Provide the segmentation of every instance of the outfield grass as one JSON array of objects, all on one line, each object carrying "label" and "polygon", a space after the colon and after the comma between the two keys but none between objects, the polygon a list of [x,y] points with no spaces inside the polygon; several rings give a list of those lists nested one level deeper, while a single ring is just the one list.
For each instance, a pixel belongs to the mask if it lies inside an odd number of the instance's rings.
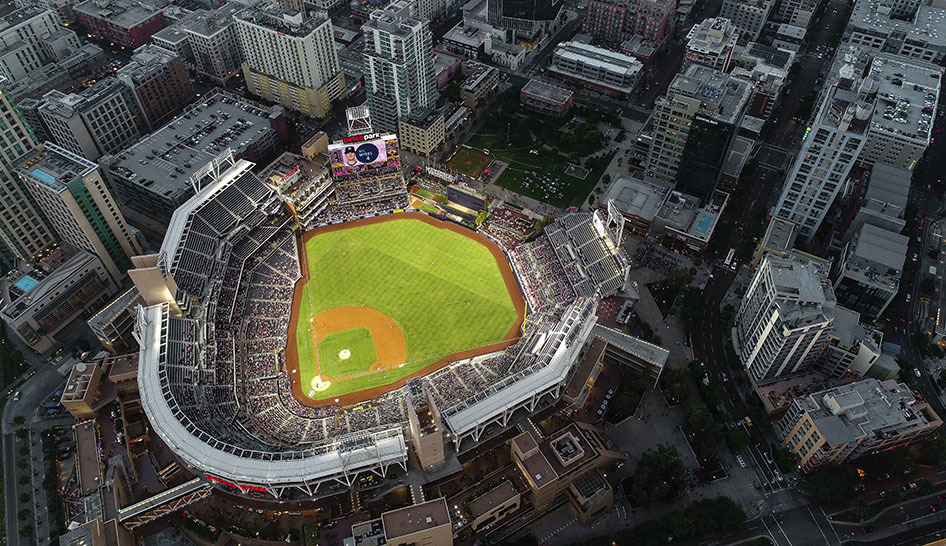
[{"label": "outfield grass", "polygon": [[[390,221],[320,234],[308,240],[306,247],[310,279],[304,289],[296,335],[300,364],[300,380],[305,394],[316,370],[308,324],[308,317],[338,307],[363,305],[381,312],[396,321],[404,334],[407,353],[405,366],[342,381],[333,381],[329,388],[314,395],[313,399],[324,399],[388,384],[425,367],[450,354],[501,341],[518,317],[497,263],[488,249],[472,238],[413,219],[398,219]],[[346,362],[323,362],[322,374],[334,378],[368,370],[370,364],[356,371]]]}]

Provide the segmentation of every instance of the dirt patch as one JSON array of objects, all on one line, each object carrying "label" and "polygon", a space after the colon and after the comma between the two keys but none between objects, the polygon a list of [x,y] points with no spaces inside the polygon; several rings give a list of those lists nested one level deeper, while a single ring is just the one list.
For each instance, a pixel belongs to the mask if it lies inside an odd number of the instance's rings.
[{"label": "dirt patch", "polygon": [[[405,362],[406,356],[406,342],[402,331],[396,322],[385,314],[372,308],[356,306],[348,306],[335,308],[320,313],[311,319],[317,342],[321,341],[329,334],[361,327],[366,328],[372,335],[377,359],[370,367],[370,371],[379,371],[395,367]],[[332,381],[337,382],[347,378],[328,376]],[[329,374],[320,368],[320,373],[323,378]]]},{"label": "dirt patch", "polygon": [[[525,317],[526,305],[516,278],[503,251],[485,236],[446,220],[439,220],[423,213],[398,213],[315,228],[297,236],[302,276],[295,285],[286,346],[286,363],[289,370],[298,370],[291,374],[292,393],[301,404],[311,407],[319,407],[336,404],[333,400],[338,399],[338,405],[351,405],[379,397],[386,393],[404,386],[408,380],[429,374],[452,362],[504,349],[515,343],[521,335],[520,329]],[[388,384],[321,400],[313,400],[304,394],[301,386],[295,333],[298,325],[303,286],[308,280],[308,261],[306,255],[306,244],[310,238],[324,233],[401,219],[416,219],[442,229],[447,229],[476,241],[488,249],[496,261],[517,314],[517,319],[502,340],[494,344],[452,354],[402,378]],[[381,357],[380,343],[376,342],[379,362]],[[320,313],[317,317],[337,310],[333,309]],[[346,328],[328,331],[327,327],[323,335]],[[372,309],[390,321],[394,322],[385,315]],[[401,334],[401,344],[405,343]],[[381,328],[388,331],[394,328]],[[403,355],[399,363],[404,361]]]}]

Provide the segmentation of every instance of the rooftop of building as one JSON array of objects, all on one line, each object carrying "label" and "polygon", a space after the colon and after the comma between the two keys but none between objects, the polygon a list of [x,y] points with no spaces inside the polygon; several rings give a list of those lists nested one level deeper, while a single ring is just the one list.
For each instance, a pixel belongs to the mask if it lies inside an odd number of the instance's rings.
[{"label": "rooftop of building", "polygon": [[908,21],[892,17],[890,7],[885,5],[884,0],[855,0],[848,24],[848,28],[869,29],[875,33],[886,34],[896,33],[903,35],[906,39],[929,43],[939,47],[946,46],[946,10],[938,7],[934,7],[921,2],[912,21]]},{"label": "rooftop of building", "polygon": [[635,216],[651,223],[666,201],[672,189],[655,180],[639,179],[622,174],[612,181],[601,201],[613,203],[619,211],[626,215]]},{"label": "rooftop of building", "polygon": [[909,237],[873,225],[865,223],[851,241],[849,250],[844,263],[844,275],[871,284],[880,284],[891,290],[895,290],[899,284],[909,244]]},{"label": "rooftop of building", "polygon": [[211,11],[198,10],[178,24],[185,31],[203,37],[210,37],[224,30],[232,24],[235,15],[248,7],[236,2],[230,2]]},{"label": "rooftop of building", "polygon": [[190,177],[226,149],[231,148],[237,154],[241,153],[251,144],[271,131],[270,118],[282,112],[282,107],[274,106],[269,109],[230,93],[219,91],[190,106],[174,120],[120,153],[100,159],[100,163],[114,174],[166,197],[190,191]]},{"label": "rooftop of building", "polygon": [[303,13],[293,9],[287,8],[279,4],[274,3],[270,4],[262,4],[242,10],[234,14],[235,19],[289,36],[299,38],[307,37],[329,20],[324,12],[312,11],[307,19]]},{"label": "rooftop of building", "polygon": [[439,74],[446,70],[447,70],[462,64],[462,59],[456,55],[437,49],[433,49],[433,56],[434,70],[435,74]]},{"label": "rooftop of building", "polygon": [[764,235],[761,248],[781,254],[787,254],[794,244],[797,234],[796,230],[797,226],[793,223],[774,216],[771,219]]},{"label": "rooftop of building", "polygon": [[478,47],[489,39],[488,33],[476,27],[465,27],[462,21],[447,32],[442,38],[446,41],[458,43],[470,47]]},{"label": "rooftop of building", "polygon": [[525,47],[517,44],[507,43],[500,40],[492,40],[490,46],[492,54],[495,55],[500,54],[510,56],[517,56],[525,52]]},{"label": "rooftop of building", "polygon": [[74,6],[73,10],[98,19],[106,20],[110,24],[128,30],[133,28],[156,16],[160,16],[163,8],[170,3],[166,0],[157,0],[153,1],[145,0],[88,0]]},{"label": "rooftop of building", "polygon": [[706,53],[714,53],[719,54],[735,45],[738,39],[738,33],[736,28],[729,19],[720,17],[706,19],[692,27],[687,36],[687,48]]},{"label": "rooftop of building", "polygon": [[830,285],[822,278],[816,268],[792,259],[768,255],[763,263],[768,265],[768,274],[772,284],[777,293],[777,297],[784,298],[807,304],[823,304],[835,301],[833,291],[829,289]]},{"label": "rooftop of building", "polygon": [[466,61],[466,68],[467,74],[466,78],[462,84],[462,88],[468,90],[473,90],[478,88],[483,82],[488,80],[492,74],[498,74],[498,70],[494,67],[474,61]]},{"label": "rooftop of building", "polygon": [[870,179],[865,196],[865,207],[880,211],[899,218],[903,217],[908,200],[909,190],[912,172],[905,169],[882,163],[875,163],[871,171]]},{"label": "rooftop of building", "polygon": [[14,320],[18,318],[26,311],[52,293],[62,291],[69,288],[65,284],[76,272],[86,268],[91,268],[98,261],[97,257],[86,251],[62,245],[61,262],[54,267],[50,266],[46,269],[47,275],[38,279],[32,276],[22,277],[32,279],[32,281],[20,291],[21,295],[5,306],[0,312]]},{"label": "rooftop of building", "polygon": [[424,531],[444,525],[450,525],[451,522],[446,502],[444,498],[437,499],[404,508],[383,513],[381,517],[387,539],[390,543],[400,537]]},{"label": "rooftop of building", "polygon": [[795,55],[792,51],[762,44],[757,42],[751,42],[741,49],[741,57],[743,60],[750,59],[756,60],[758,64],[773,69],[787,73],[793,62]]},{"label": "rooftop of building", "polygon": [[17,171],[20,175],[57,192],[62,192],[68,190],[68,185],[77,179],[86,176],[97,169],[98,165],[70,151],[48,142],[41,146],[32,150],[17,160],[15,164]]},{"label": "rooftop of building", "polygon": [[362,27],[364,31],[376,29],[397,36],[404,37],[408,37],[417,32],[425,25],[425,21],[414,17],[410,14],[410,10],[392,6],[372,11],[369,19]]},{"label": "rooftop of building", "polygon": [[854,311],[841,306],[837,306],[825,310],[826,315],[833,318],[833,324],[831,335],[842,348],[849,349],[862,342],[879,353],[883,335],[878,331],[868,327],[860,321],[860,314]]},{"label": "rooftop of building", "polygon": [[701,104],[698,114],[720,122],[729,123],[736,123],[744,111],[752,93],[752,86],[747,82],[743,80],[702,65],[691,64],[684,73],[677,74],[671,83],[668,95],[677,93],[700,100]]},{"label": "rooftop of building", "polygon": [[705,206],[700,206],[701,200],[697,197],[676,191],[672,191],[664,203],[657,215],[668,227],[702,241],[708,242],[711,237],[722,211],[728,201],[729,194],[717,190]]},{"label": "rooftop of building", "polygon": [[25,100],[38,101],[39,99],[16,99],[39,89],[49,89],[50,83],[55,79],[60,78],[70,70],[84,62],[88,62],[98,56],[103,56],[103,50],[95,44],[85,43],[79,48],[73,51],[71,55],[59,61],[48,64],[30,73],[28,78],[23,78],[10,84],[9,89],[10,93],[18,104],[22,105]]},{"label": "rooftop of building", "polygon": [[904,384],[893,380],[881,381],[869,378],[856,382],[814,393],[796,400],[799,407],[809,415],[829,446],[839,446],[862,438],[874,436],[884,438],[892,437],[904,429],[927,427],[940,421],[929,407],[917,408],[918,396]]},{"label": "rooftop of building", "polygon": [[43,96],[43,105],[40,107],[42,111],[60,118],[67,119],[93,108],[102,102],[111,98],[117,93],[121,92],[124,88],[123,84],[115,77],[108,77],[97,82],[92,86],[77,93],[64,93],[58,90],[53,90]]},{"label": "rooftop of building", "polygon": [[87,321],[92,329],[99,329],[116,318],[121,313],[125,313],[128,306],[138,299],[140,295],[139,290],[134,286],[113,300],[91,317]]},{"label": "rooftop of building", "polygon": [[519,495],[515,488],[510,481],[504,480],[502,483],[483,494],[469,501],[468,506],[473,518],[486,514],[491,510],[515,498]]},{"label": "rooftop of building", "polygon": [[19,8],[11,12],[4,16],[0,17],[0,33],[6,32],[13,27],[24,23],[38,16],[49,10],[38,3],[34,5],[28,5]]},{"label": "rooftop of building", "polygon": [[624,351],[634,355],[653,367],[663,368],[666,364],[669,357],[669,351],[664,348],[597,323],[592,330],[592,335],[596,338],[605,340],[609,344],[619,348]]},{"label": "rooftop of building", "polygon": [[777,30],[777,36],[800,40],[804,38],[807,33],[807,29],[806,28],[784,23],[778,25]]},{"label": "rooftop of building", "polygon": [[530,79],[522,89],[523,93],[561,104],[565,104],[575,94],[570,90],[549,84],[540,80]]},{"label": "rooftop of building", "polygon": [[558,44],[553,53],[553,65],[556,58],[566,59],[575,62],[592,65],[598,68],[627,76],[632,76],[640,72],[643,68],[642,63],[634,57],[576,41],[570,41]]},{"label": "rooftop of building", "polygon": [[118,79],[128,84],[135,82],[141,82],[151,77],[157,72],[163,71],[170,62],[177,57],[176,53],[150,43],[141,46],[135,50],[128,64],[120,68],[115,74]]}]

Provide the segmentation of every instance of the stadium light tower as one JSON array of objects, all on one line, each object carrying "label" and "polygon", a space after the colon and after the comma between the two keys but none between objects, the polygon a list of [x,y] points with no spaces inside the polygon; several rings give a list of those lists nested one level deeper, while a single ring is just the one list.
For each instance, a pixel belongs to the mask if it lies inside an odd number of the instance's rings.
[{"label": "stadium light tower", "polygon": [[346,115],[348,130],[348,136],[356,136],[373,132],[369,108],[367,103],[358,106],[346,108]]}]

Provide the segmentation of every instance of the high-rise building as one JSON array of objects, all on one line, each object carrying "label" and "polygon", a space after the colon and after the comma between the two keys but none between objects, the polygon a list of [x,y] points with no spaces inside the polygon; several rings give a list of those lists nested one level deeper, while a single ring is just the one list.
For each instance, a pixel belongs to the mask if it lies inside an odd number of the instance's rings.
[{"label": "high-rise building", "polygon": [[31,194],[24,187],[21,180],[13,172],[16,160],[35,146],[33,135],[24,122],[6,89],[7,80],[0,75],[0,122],[8,129],[0,133],[0,240],[9,252],[0,253],[1,255],[9,254],[10,258],[28,259],[56,240],[41,209],[36,206]]},{"label": "high-rise building", "polygon": [[844,32],[844,40],[848,43],[927,62],[940,63],[946,55],[946,11],[941,4],[914,1],[900,4],[886,0],[856,0],[848,24]]},{"label": "high-rise building", "polygon": [[187,66],[196,72],[218,83],[224,83],[232,77],[240,73],[244,58],[242,46],[238,38],[233,15],[247,8],[243,4],[235,2],[225,4],[213,11],[196,11],[174,24],[154,34],[153,41],[156,45],[175,52]]},{"label": "high-rise building", "polygon": [[589,88],[608,95],[625,97],[631,94],[643,71],[643,64],[634,57],[576,41],[562,42],[556,46],[547,73],[583,88]]},{"label": "high-rise building", "polygon": [[775,0],[724,0],[720,9],[720,17],[729,19],[739,32],[741,39],[748,41],[756,41],[764,26],[775,3]]},{"label": "high-rise building", "polygon": [[824,464],[838,464],[853,460],[868,453],[905,445],[931,434],[944,422],[920,395],[914,392],[905,384],[890,380],[865,379],[857,382],[843,385],[795,399],[785,414],[775,426],[776,433],[782,441],[782,445],[795,455],[797,467],[803,472],[809,472]]},{"label": "high-rise building", "polygon": [[753,94],[747,114],[761,119],[767,119],[772,112],[775,103],[782,89],[788,81],[789,70],[794,62],[795,55],[792,51],[768,46],[755,42],[751,42],[741,49],[741,54],[734,61],[733,75],[749,82],[753,87]]},{"label": "high-rise building", "polygon": [[135,235],[131,232],[101,176],[98,165],[68,150],[49,142],[28,152],[16,162],[16,171],[39,207],[44,211],[59,237],[74,246],[94,254],[101,260],[113,282],[119,286],[131,265],[130,256],[142,254],[142,248]]},{"label": "high-rise building", "polygon": [[[728,155],[728,151],[747,106],[751,91],[749,83],[701,65],[692,65],[683,73],[676,76],[669,86],[666,96],[657,98],[653,118],[653,140],[647,160],[647,170],[658,180],[677,181],[679,191],[698,196],[703,203],[711,196],[718,181],[722,163]],[[685,166],[681,164],[686,154],[693,163]],[[690,145],[691,134],[694,142]]]},{"label": "high-rise building", "polygon": [[11,81],[19,81],[27,78],[30,73],[55,60],[61,60],[80,48],[81,44],[77,35],[72,31],[61,26],[56,12],[37,5],[30,5],[16,10],[0,18],[0,76],[4,76]]},{"label": "high-rise building", "polygon": [[877,82],[867,79],[860,79],[852,66],[847,65],[841,69],[839,81],[826,87],[819,96],[813,120],[809,125],[803,144],[792,165],[773,215],[798,225],[798,236],[811,241],[825,217],[828,209],[842,188],[855,161],[866,143],[876,97]]},{"label": "high-rise building", "polygon": [[733,54],[738,38],[738,32],[729,19],[719,17],[706,19],[697,25],[693,26],[687,36],[687,43],[680,72],[684,72],[692,64],[700,64],[724,72],[728,72],[733,58]]},{"label": "high-rise building", "polygon": [[103,155],[120,151],[140,137],[143,126],[141,117],[131,91],[116,78],[108,78],[79,93],[66,94],[56,89],[43,96],[43,103],[38,110],[49,134],[57,144],[90,160],[94,160]]},{"label": "high-rise building", "polygon": [[893,300],[897,294],[909,243],[909,237],[869,224],[864,223],[841,254],[841,262],[837,268],[838,276],[834,286],[838,303],[870,317],[879,317]]},{"label": "high-rise building", "polygon": [[131,62],[117,71],[116,77],[130,89],[149,131],[152,131],[168,122],[183,110],[184,106],[192,101],[195,95],[184,66],[180,58],[172,52],[152,44],[147,44],[137,49],[131,58]]},{"label": "high-rise building", "polygon": [[310,116],[322,118],[328,114],[334,101],[342,97],[345,91],[344,77],[340,69],[331,20],[323,13],[313,14],[306,20],[300,12],[276,5],[246,9],[235,15],[238,35],[245,57],[242,67],[248,90],[254,94]]},{"label": "high-rise building", "polygon": [[412,17],[406,9],[394,10],[386,9],[373,12],[370,20],[362,27],[365,38],[364,62],[365,84],[368,103],[374,127],[379,131],[388,132],[397,130],[399,120],[419,113],[434,106],[437,98],[436,77],[433,64],[432,36],[428,21]]},{"label": "high-rise building", "polygon": [[766,383],[778,377],[810,368],[817,362],[827,342],[833,319],[829,311],[836,303],[831,285],[810,265],[793,260],[766,255],[750,283],[736,316],[733,337],[736,352],[754,383]]},{"label": "high-rise building", "polygon": [[839,51],[832,75],[837,74],[846,65],[853,66],[855,74],[866,74],[865,81],[869,81],[876,91],[875,115],[871,119],[867,141],[857,160],[858,164],[868,168],[877,162],[912,171],[921,159],[933,136],[933,121],[938,110],[943,68],[932,63],[894,54],[884,53],[862,47],[846,44],[839,47]]}]

